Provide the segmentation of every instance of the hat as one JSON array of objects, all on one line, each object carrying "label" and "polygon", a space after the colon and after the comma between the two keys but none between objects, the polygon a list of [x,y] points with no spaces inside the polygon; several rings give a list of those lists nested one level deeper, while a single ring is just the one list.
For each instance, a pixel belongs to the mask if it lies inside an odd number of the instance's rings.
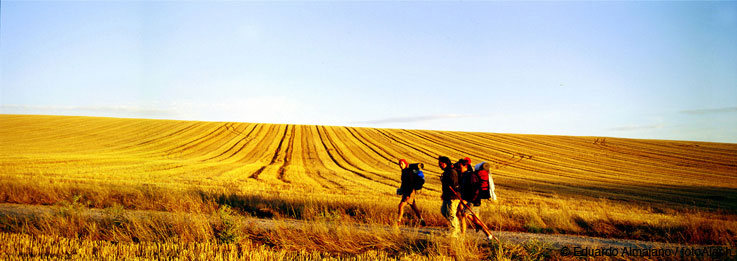
[{"label": "hat", "polygon": [[464,160],[467,160],[465,161],[469,164],[471,164],[471,159],[469,157],[465,157]]},{"label": "hat", "polygon": [[399,164],[401,165],[402,162],[403,164],[404,162],[405,166],[409,166],[408,162],[404,159],[400,159],[398,163]]}]

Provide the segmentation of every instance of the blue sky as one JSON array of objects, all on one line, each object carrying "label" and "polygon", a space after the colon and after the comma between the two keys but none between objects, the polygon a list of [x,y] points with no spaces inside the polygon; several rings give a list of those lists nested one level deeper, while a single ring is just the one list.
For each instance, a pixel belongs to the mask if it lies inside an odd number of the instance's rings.
[{"label": "blue sky", "polygon": [[737,2],[268,2],[47,2],[1,1],[0,8],[0,113],[74,115],[194,120],[313,124],[373,127],[596,136],[709,141],[737,143]]}]

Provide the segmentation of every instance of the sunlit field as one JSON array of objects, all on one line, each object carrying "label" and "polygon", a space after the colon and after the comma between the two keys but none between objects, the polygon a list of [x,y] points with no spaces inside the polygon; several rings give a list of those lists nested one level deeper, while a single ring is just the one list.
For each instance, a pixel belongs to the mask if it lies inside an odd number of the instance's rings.
[{"label": "sunlit field", "polygon": [[[122,258],[135,256],[152,257],[151,252],[184,259],[211,256],[220,258],[309,259],[328,257],[367,259],[402,258],[453,258],[540,257],[536,246],[493,244],[471,240],[456,245],[440,235],[429,237],[385,231],[351,231],[351,224],[389,225],[395,220],[400,175],[396,163],[399,158],[425,163],[426,185],[416,199],[430,227],[444,227],[447,223],[440,214],[440,183],[436,157],[443,155],[455,160],[469,156],[474,164],[484,161],[492,163],[498,202],[484,201],[480,216],[492,230],[577,235],[690,244],[733,246],[737,237],[737,144],[589,137],[530,135],[299,125],[20,115],[0,115],[0,203],[55,206],[51,215],[0,215],[0,257],[29,256]],[[255,217],[279,220],[302,220],[309,224],[299,230],[280,228],[270,230],[242,225],[238,220]],[[406,211],[405,226],[418,226],[410,210]],[[100,217],[83,215],[88,210],[101,210]],[[142,218],[148,212],[162,214]]]}]

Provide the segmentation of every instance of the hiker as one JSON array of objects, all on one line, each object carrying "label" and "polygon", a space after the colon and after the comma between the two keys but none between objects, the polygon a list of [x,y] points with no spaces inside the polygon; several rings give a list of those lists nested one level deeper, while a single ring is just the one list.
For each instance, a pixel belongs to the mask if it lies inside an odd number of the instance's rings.
[{"label": "hiker", "polygon": [[[482,180],[481,179],[478,172],[468,171],[471,167],[470,164],[460,164],[461,170],[466,173],[461,181],[461,189],[460,193],[462,202],[460,208],[461,233],[465,234],[467,225],[467,221],[476,226],[476,230],[482,229],[490,241],[494,238],[489,229],[484,225],[480,219],[481,193]],[[463,163],[467,163],[464,159]]]},{"label": "hiker", "polygon": [[458,174],[459,182],[462,182],[465,178],[468,175],[473,172],[473,166],[472,168],[470,164],[470,160],[467,156],[465,159],[460,159],[454,164],[454,168]]},{"label": "hiker", "polygon": [[441,197],[443,201],[441,208],[441,213],[450,223],[452,237],[457,237],[459,230],[459,221],[457,217],[457,211],[460,199],[454,191],[458,191],[459,189],[458,173],[453,169],[453,165],[450,159],[445,156],[440,156],[438,159],[438,165],[443,172],[441,178],[442,192]]},{"label": "hiker", "polygon": [[419,219],[422,226],[426,225],[417,206],[414,198],[420,178],[418,174],[422,175],[421,173],[422,163],[414,164],[411,167],[405,159],[400,159],[398,163],[401,170],[401,185],[396,194],[403,196],[398,207],[398,214],[396,224],[398,227],[401,223],[405,207],[408,203]]}]

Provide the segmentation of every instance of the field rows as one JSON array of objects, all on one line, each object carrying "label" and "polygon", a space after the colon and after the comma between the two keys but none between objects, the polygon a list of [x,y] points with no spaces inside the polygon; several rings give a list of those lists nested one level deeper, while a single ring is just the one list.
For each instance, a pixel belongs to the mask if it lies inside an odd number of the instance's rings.
[{"label": "field rows", "polygon": [[614,138],[527,135],[298,125],[154,120],[50,116],[0,115],[0,177],[56,182],[100,184],[138,184],[151,183],[175,186],[233,186],[262,190],[291,189],[336,194],[392,194],[400,183],[396,163],[399,158],[425,163],[428,182],[423,197],[436,197],[440,188],[436,158],[442,154],[456,159],[468,156],[475,163],[486,161],[493,163],[495,180],[501,196],[523,197],[527,194],[570,196],[603,197],[612,199],[657,202],[737,209],[737,144],[622,139]]}]

